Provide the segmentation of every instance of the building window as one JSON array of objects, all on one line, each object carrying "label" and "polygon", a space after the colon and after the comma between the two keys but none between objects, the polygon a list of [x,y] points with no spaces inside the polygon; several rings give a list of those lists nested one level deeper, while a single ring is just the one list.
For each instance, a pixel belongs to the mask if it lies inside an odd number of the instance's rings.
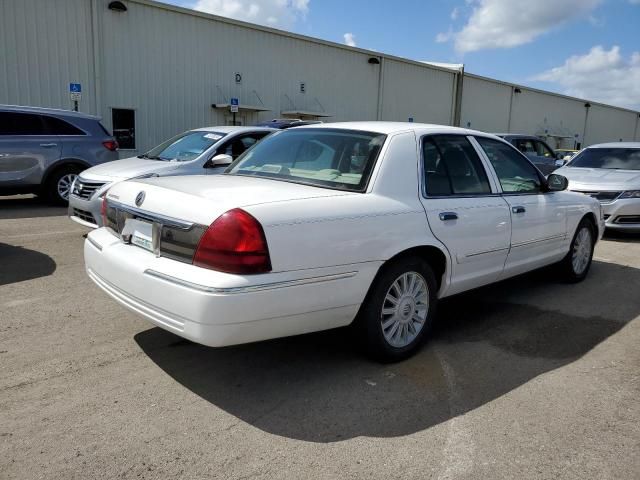
[{"label": "building window", "polygon": [[112,124],[113,134],[117,141],[121,150],[136,150],[135,135],[135,111],[132,109],[122,109],[112,108]]}]

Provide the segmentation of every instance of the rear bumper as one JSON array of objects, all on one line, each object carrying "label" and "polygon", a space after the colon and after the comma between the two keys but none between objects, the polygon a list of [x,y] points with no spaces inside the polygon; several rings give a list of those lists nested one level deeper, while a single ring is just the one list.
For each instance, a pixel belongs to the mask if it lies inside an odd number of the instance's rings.
[{"label": "rear bumper", "polygon": [[605,217],[605,227],[613,230],[640,231],[640,199],[619,199],[609,203],[603,203],[602,206]]},{"label": "rear bumper", "polygon": [[248,276],[225,274],[158,257],[138,247],[124,244],[105,228],[90,232],[84,247],[86,269],[89,276],[100,288],[124,306],[162,328],[195,342],[211,346],[225,346],[305,333],[348,325],[354,318],[379,265],[372,263],[300,271]]}]

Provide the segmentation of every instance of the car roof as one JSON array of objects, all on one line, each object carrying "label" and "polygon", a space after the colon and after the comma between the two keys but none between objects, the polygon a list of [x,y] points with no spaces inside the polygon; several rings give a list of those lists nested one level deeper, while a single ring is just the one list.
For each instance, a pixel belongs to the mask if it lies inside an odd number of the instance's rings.
[{"label": "car roof", "polygon": [[228,134],[233,133],[237,133],[258,131],[271,132],[276,131],[276,129],[266,127],[248,126],[211,126],[209,127],[205,127],[193,129],[192,131],[204,131],[222,133]]},{"label": "car roof", "polygon": [[0,110],[11,112],[24,113],[45,114],[59,116],[81,118],[87,119],[100,120],[100,117],[82,112],[78,112],[70,110],[52,108],[28,106],[8,105],[4,105],[0,104]]},{"label": "car roof", "polygon": [[494,133],[496,136],[504,138],[507,137],[515,137],[519,138],[528,139],[543,140],[539,137],[534,135],[525,134],[511,133]]},{"label": "car roof", "polygon": [[479,135],[489,137],[495,137],[495,135],[489,133],[462,128],[444,125],[407,122],[367,121],[359,122],[340,122],[316,124],[297,127],[294,130],[307,129],[334,129],[357,130],[365,131],[384,134],[389,134],[410,131],[416,131],[438,133],[453,133],[467,135]]},{"label": "car roof", "polygon": [[593,149],[594,148],[629,148],[631,149],[640,148],[640,142],[610,142],[606,143],[591,145],[587,148]]}]

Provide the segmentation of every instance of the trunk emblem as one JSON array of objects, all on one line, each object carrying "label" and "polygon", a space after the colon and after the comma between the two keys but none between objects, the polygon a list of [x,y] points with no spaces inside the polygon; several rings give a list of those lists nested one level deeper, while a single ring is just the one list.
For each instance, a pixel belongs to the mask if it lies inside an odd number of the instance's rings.
[{"label": "trunk emblem", "polygon": [[145,196],[145,191],[140,191],[137,195],[135,199],[135,203],[138,207],[144,202]]}]

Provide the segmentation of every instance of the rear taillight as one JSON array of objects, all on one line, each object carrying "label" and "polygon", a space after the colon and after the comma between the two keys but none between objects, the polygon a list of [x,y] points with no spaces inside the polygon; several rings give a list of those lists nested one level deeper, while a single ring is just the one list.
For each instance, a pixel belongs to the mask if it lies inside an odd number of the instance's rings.
[{"label": "rear taillight", "polygon": [[107,141],[102,142],[103,146],[110,151],[115,151],[117,150],[119,146],[116,140],[109,140]]},{"label": "rear taillight", "polygon": [[201,238],[197,247],[192,263],[197,266],[229,273],[246,274],[264,273],[271,271],[271,264],[265,235],[262,227],[256,219],[244,210],[238,209],[233,209],[220,216],[210,225]]},{"label": "rear taillight", "polygon": [[102,224],[103,226],[107,226],[107,204],[106,191],[102,199],[101,208],[100,214],[101,212]]}]

